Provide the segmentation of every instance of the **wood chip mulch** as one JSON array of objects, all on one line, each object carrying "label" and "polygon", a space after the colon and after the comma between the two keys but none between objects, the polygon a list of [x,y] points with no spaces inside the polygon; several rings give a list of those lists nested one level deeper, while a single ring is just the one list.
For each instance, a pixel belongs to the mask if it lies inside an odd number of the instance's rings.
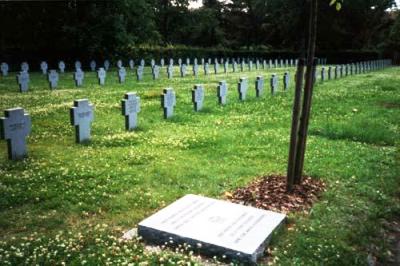
[{"label": "wood chip mulch", "polygon": [[246,187],[236,189],[233,193],[225,193],[225,197],[232,202],[278,212],[282,213],[286,213],[300,211],[304,211],[310,208],[314,202],[318,199],[322,192],[325,191],[325,184],[321,181],[307,176],[303,178],[302,184],[296,185],[291,193],[286,192],[286,176],[271,175],[262,177],[251,183]]}]

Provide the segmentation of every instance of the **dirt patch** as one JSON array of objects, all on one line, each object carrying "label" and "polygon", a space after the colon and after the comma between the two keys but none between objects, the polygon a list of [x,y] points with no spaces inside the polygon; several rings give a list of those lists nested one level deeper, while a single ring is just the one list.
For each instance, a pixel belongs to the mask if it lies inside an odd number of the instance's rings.
[{"label": "dirt patch", "polygon": [[275,175],[260,177],[245,187],[236,189],[233,193],[225,193],[226,198],[233,202],[245,205],[249,205],[257,208],[274,211],[282,213],[286,213],[305,210],[309,209],[325,189],[325,185],[322,181],[314,179],[308,176],[303,178],[302,184],[296,185],[291,193],[286,193],[286,177]]}]

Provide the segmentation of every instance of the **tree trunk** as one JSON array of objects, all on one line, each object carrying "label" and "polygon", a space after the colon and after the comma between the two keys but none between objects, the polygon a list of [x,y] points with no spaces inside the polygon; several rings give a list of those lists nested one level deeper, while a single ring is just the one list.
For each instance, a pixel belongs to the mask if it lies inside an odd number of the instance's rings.
[{"label": "tree trunk", "polygon": [[300,60],[299,58],[296,74],[296,78],[294,102],[293,107],[292,122],[289,151],[287,173],[287,190],[288,192],[292,191],[294,182],[295,159],[297,147],[298,138],[299,118],[301,108],[302,88],[303,84],[304,68],[305,61],[302,57]]},{"label": "tree trunk", "polygon": [[314,57],[315,55],[316,38],[317,30],[317,20],[318,0],[311,0],[310,8],[309,31],[309,35],[307,47],[307,60],[306,79],[305,83],[303,99],[302,112],[301,116],[298,136],[298,140],[295,163],[295,167],[294,184],[300,184],[302,180],[302,176],[304,163],[304,158],[306,147],[308,128],[310,116],[313,89],[314,85],[314,81],[316,62],[317,62]]}]

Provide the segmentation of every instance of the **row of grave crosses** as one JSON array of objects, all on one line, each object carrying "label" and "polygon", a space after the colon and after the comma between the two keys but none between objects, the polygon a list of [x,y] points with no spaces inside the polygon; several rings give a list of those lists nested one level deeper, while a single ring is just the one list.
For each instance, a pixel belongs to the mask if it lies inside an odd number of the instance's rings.
[{"label": "row of grave crosses", "polygon": [[[29,114],[26,114],[22,108],[5,109],[5,117],[0,117],[0,138],[7,140],[8,157],[12,160],[19,160],[27,156],[26,137],[31,133],[31,120]],[[81,143],[90,140],[91,123],[94,119],[94,109],[87,99],[75,100],[74,105],[70,110],[70,117],[71,123],[75,128],[76,142]],[[138,119],[137,116],[140,111],[140,98],[134,93],[126,93],[124,98],[121,102],[122,115],[125,117],[125,126],[126,130],[132,130],[136,128]],[[161,104],[165,119],[172,117],[176,103],[176,94],[172,88],[166,88],[161,95]],[[192,91],[192,103],[196,112],[200,111],[203,107],[205,92],[204,85],[195,85]],[[349,74],[359,73],[374,69],[368,63],[366,68],[354,68],[350,65],[335,67],[335,79]],[[227,105],[228,85],[225,81],[221,81],[217,87],[217,96],[219,105]],[[240,101],[245,101],[248,89],[248,78],[240,78],[237,87]],[[264,77],[258,76],[255,81],[256,97],[261,97],[264,89]],[[276,74],[273,74],[270,80],[271,93],[276,94],[278,87],[278,79]],[[288,90],[290,79],[290,74],[286,72],[283,78],[284,90]],[[321,80],[325,81],[325,66],[321,70]],[[332,78],[332,67],[328,67],[328,79]],[[381,66],[391,65],[391,61],[385,61]],[[317,71],[315,71],[315,82],[317,75]]]},{"label": "row of grave crosses", "polygon": [[[281,67],[293,67],[297,65],[298,60],[290,59],[274,59],[276,60],[269,59],[269,61],[265,60],[258,59],[254,59],[256,69],[260,69],[262,64],[264,68]],[[219,59],[215,58],[213,64],[219,66],[219,64],[223,65],[236,63],[242,65],[247,64],[249,69],[252,69],[253,65],[253,60],[248,58],[247,59],[243,58],[221,58]],[[105,60],[102,65],[97,65],[96,60],[91,60],[89,64],[89,69],[93,72],[97,71],[100,68],[104,68],[107,72],[111,65],[110,60]],[[197,58],[192,59],[187,58],[185,63],[180,57],[178,60],[178,66],[185,64],[186,66],[199,64]],[[7,76],[9,71],[9,65],[5,62],[0,63],[0,69],[3,76]],[[40,69],[45,76],[48,72],[49,67],[47,61],[42,61],[40,64]],[[66,65],[64,61],[58,61],[58,69],[60,73],[64,73],[66,69]],[[21,71],[25,71],[29,72],[29,64],[26,62],[22,62],[20,66]],[[75,70],[79,69],[83,69],[82,64],[78,59],[74,64]],[[203,57],[200,64],[203,65],[207,64],[210,65],[212,64],[212,59],[210,58],[206,61]],[[133,70],[135,67],[135,63],[133,59],[129,59],[128,64],[129,68]],[[116,67],[118,68],[124,67],[123,61],[119,59],[116,63]],[[158,64],[162,67],[166,66],[165,60],[161,58]],[[145,67],[145,60],[141,59],[139,62],[138,67]],[[157,65],[155,60],[151,58],[150,65],[152,69],[156,64]],[[168,66],[174,66],[174,61],[171,57],[169,60]],[[320,64],[326,63],[326,59],[319,59]]]},{"label": "row of grave crosses", "polygon": [[[391,60],[379,60],[377,61],[370,61],[351,64],[339,65],[334,67],[330,66],[327,69],[324,65],[321,69],[321,73],[320,80],[323,81],[335,78],[356,74],[366,73],[368,71],[382,68],[391,64]],[[27,92],[29,88],[29,84],[30,80],[28,71],[22,71],[17,76],[17,82],[21,93],[22,92]],[[51,89],[56,89],[59,81],[59,75],[56,70],[50,70],[48,73],[48,81]],[[81,68],[77,68],[73,75],[76,86],[79,87],[83,85],[85,74]],[[107,73],[106,68],[99,68],[97,75],[99,85],[105,85]],[[127,73],[126,69],[121,64],[117,64],[120,66],[117,72],[119,82],[124,83],[126,79]],[[160,74],[160,67],[155,64],[152,68],[152,76],[154,80],[158,79]],[[139,82],[143,79],[144,66],[140,65],[139,66],[136,71],[136,77]],[[183,63],[180,67],[180,76],[183,77],[187,75],[187,66]],[[174,67],[171,65],[167,65],[167,77],[172,79]],[[195,64],[193,67],[193,75],[197,78],[199,70],[199,66]],[[209,74],[209,66],[206,62],[203,67],[205,76]],[[232,68],[233,73],[237,71],[237,64],[233,61]],[[218,75],[218,62],[214,66],[214,73]],[[224,72],[227,73],[227,63],[224,64]],[[316,71],[314,81],[318,81],[318,75]],[[241,66],[241,71],[243,71],[243,66]],[[25,67],[24,69],[29,69],[29,67]]]},{"label": "row of grave crosses", "polygon": [[[9,159],[16,160],[21,159],[27,156],[26,139],[31,130],[31,120],[29,114],[26,114],[22,108],[15,108],[5,110],[5,117],[0,118],[1,138],[7,140],[8,152]],[[75,126],[75,138],[77,143],[81,143],[90,140],[91,124],[94,119],[94,107],[86,98],[79,100],[75,100],[73,106],[70,110],[70,115],[71,125]],[[138,119],[137,116],[140,111],[140,97],[135,93],[131,92],[125,94],[124,98],[121,102],[121,106],[122,114],[125,118],[125,126],[126,130],[132,130],[136,128]],[[176,103],[176,96],[173,88],[166,88],[161,95],[161,105],[163,109],[165,119],[172,117]],[[192,100],[196,113],[202,109],[205,95],[205,90],[203,85],[195,85],[192,91]],[[221,81],[217,88],[218,103],[224,106],[227,102],[228,88],[226,81]],[[244,101],[248,90],[248,78],[240,78],[238,85],[239,100]],[[258,76],[255,83],[256,94],[259,98],[263,93],[264,81],[263,77]],[[276,74],[271,79],[271,84],[275,84]]]}]

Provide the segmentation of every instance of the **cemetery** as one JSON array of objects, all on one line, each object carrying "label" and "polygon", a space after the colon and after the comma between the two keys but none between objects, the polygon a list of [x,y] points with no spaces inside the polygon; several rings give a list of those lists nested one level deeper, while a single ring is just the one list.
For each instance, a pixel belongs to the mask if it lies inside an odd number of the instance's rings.
[{"label": "cemetery", "polygon": [[[307,53],[258,51],[203,49],[196,46],[160,53],[155,49],[139,49],[140,53],[96,53],[84,55],[75,52],[33,55],[25,52],[16,57],[0,43],[0,239],[0,265],[336,265],[397,265],[400,261],[400,145],[400,71],[398,53],[391,48],[381,53],[358,52],[347,57],[318,50],[319,40],[317,34],[315,50],[309,43]],[[202,12],[213,7],[210,1],[182,1],[187,4],[185,12]],[[335,0],[324,4],[335,12],[346,12],[346,2]],[[19,4],[0,3],[0,11],[14,10]],[[314,15],[313,5],[323,0],[308,0],[306,5]],[[116,2],[103,5],[122,9],[123,4]],[[36,4],[44,10],[53,4]],[[391,11],[395,19],[399,11],[394,7]],[[87,2],[82,7],[100,8]],[[139,2],[127,1],[137,8]],[[309,29],[311,38],[316,33]]]}]

